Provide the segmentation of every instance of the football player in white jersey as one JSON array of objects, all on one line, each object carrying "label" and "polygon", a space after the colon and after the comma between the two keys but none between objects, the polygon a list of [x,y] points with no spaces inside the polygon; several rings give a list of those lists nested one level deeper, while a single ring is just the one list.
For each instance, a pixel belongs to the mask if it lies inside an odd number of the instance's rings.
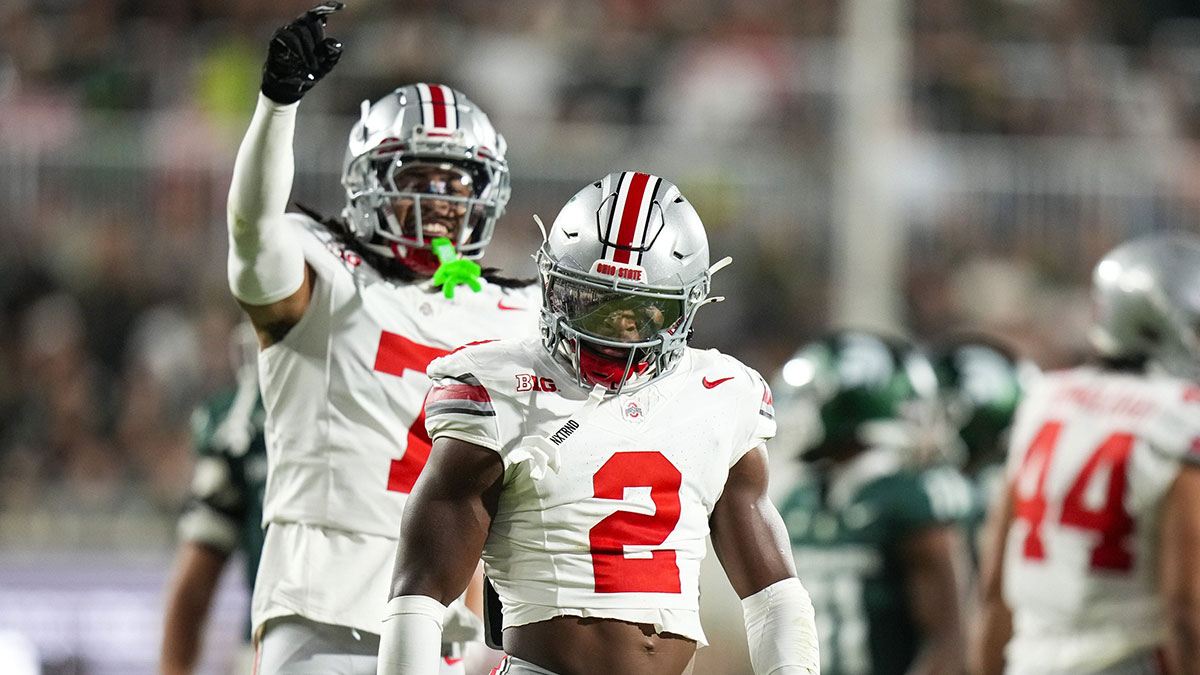
[{"label": "football player in white jersey", "polygon": [[[482,255],[510,193],[504,141],[481,110],[454,89],[436,84],[407,84],[362,109],[361,119],[352,127],[342,175],[347,201],[340,219],[285,212],[294,171],[292,146],[298,99],[336,63],[342,44],[324,34],[325,19],[342,5],[329,1],[276,31],[270,44],[257,109],[237,156],[228,203],[229,285],[257,331],[262,392],[267,414],[268,473],[264,509],[266,536],[250,609],[259,647],[258,673],[373,673],[403,506],[429,451],[421,404],[431,384],[424,371],[431,360],[471,341],[536,334],[537,286],[507,281],[479,268],[473,261]],[[465,629],[445,636],[449,642],[478,634],[468,615],[456,613]],[[444,672],[462,672],[452,645],[445,646]]]},{"label": "football player in white jersey", "polygon": [[766,442],[776,431],[769,389],[758,373],[719,351],[688,348],[692,320],[709,298],[710,268],[706,235],[697,213],[672,183],[644,172],[613,173],[583,188],[562,208],[537,256],[542,292],[541,339],[507,340],[466,347],[429,365],[434,384],[426,400],[426,425],[435,441],[429,464],[414,489],[404,515],[425,525],[402,529],[379,663],[380,675],[427,675],[437,671],[436,643],[446,605],[463,591],[480,556],[502,603],[504,660],[497,673],[676,675],[688,668],[697,646],[706,643],[698,613],[698,577],[708,535],[743,606],[754,673],[816,673],[818,660],[812,605],[795,572],[783,523],[767,496]]},{"label": "football player in white jersey", "polygon": [[985,609],[977,648],[978,670],[983,673],[1054,673],[1124,675],[1139,673],[1200,673],[1200,315],[1200,239],[1192,235],[1157,235],[1132,240],[1115,248],[1097,264],[1092,278],[1096,317],[1090,338],[1099,363],[1050,373],[1028,391],[1016,413],[1002,501],[990,512],[981,578]]}]

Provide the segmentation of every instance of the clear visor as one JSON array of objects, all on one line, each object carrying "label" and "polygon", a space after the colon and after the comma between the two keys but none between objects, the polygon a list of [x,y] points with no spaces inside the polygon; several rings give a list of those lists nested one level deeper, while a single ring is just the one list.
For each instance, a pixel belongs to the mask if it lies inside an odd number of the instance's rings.
[{"label": "clear visor", "polygon": [[452,164],[405,164],[391,165],[388,177],[395,192],[404,194],[429,195],[464,198],[480,196],[480,189],[470,171]]},{"label": "clear visor", "polygon": [[468,242],[460,239],[460,235],[468,236],[479,229],[486,216],[486,205],[478,200],[487,184],[478,180],[471,171],[450,163],[423,164],[388,164],[381,168],[380,181],[388,187],[386,193],[389,198],[382,206],[386,219],[401,236],[423,245],[438,237],[445,237],[461,245]]},{"label": "clear visor", "polygon": [[654,339],[662,330],[675,324],[682,316],[683,302],[679,299],[656,297],[596,288],[558,277],[552,277],[547,295],[551,311],[563,315],[569,327],[586,335],[622,343],[641,343]]}]

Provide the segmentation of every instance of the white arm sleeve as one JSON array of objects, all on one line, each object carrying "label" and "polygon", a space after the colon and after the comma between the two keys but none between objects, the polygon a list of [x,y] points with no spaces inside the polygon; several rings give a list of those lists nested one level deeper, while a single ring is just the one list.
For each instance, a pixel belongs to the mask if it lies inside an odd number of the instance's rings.
[{"label": "white arm sleeve", "polygon": [[742,600],[743,611],[753,672],[757,675],[814,675],[819,672],[819,653],[813,605],[808,594],[799,579],[792,577],[775,583]]},{"label": "white arm sleeve", "polygon": [[394,598],[389,601],[382,626],[379,653],[377,663],[377,675],[438,675],[441,663],[441,640],[442,626],[447,607],[431,597],[419,595],[407,595]]},{"label": "white arm sleeve", "polygon": [[305,262],[300,243],[284,229],[282,219],[290,193],[294,174],[293,141],[297,103],[282,105],[272,101],[260,93],[254,116],[237,154],[227,205],[227,222],[229,233],[228,280],[234,297],[250,305],[267,305],[286,298],[301,287],[305,275]]}]

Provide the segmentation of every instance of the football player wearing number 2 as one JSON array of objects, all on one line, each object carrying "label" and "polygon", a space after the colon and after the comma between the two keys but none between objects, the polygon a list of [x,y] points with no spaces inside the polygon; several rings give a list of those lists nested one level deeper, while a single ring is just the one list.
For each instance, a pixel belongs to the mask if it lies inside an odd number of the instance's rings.
[{"label": "football player wearing number 2", "polygon": [[[467,342],[537,333],[535,285],[510,282],[480,271],[474,260],[482,255],[510,193],[504,142],[484,113],[458,92],[441,84],[408,84],[363,107],[350,135],[341,177],[347,200],[340,219],[285,212],[294,171],[292,144],[299,98],[335,65],[342,43],[323,34],[327,19],[342,3],[327,1],[275,32],[270,44],[257,108],[237,156],[228,203],[229,250],[228,265],[230,287],[256,329],[261,349],[258,359],[265,408],[268,466],[264,511],[266,535],[252,602],[252,618],[259,648],[257,673],[373,673],[403,506],[431,448],[420,411],[431,382],[424,373],[429,362]],[[447,631],[441,662],[445,673],[463,672],[453,644],[478,634],[477,621],[458,611],[447,621],[463,630]]]},{"label": "football player wearing number 2", "polygon": [[1200,240],[1192,235],[1158,234],[1130,241],[1115,248],[1098,263],[1092,276],[1096,318],[1090,338],[1100,364],[1050,373],[1030,390],[1018,409],[1009,453],[1007,490],[990,515],[981,582],[985,614],[977,645],[978,670],[983,673],[1054,673],[1122,675],[1200,673],[1200,334]]},{"label": "football player wearing number 2", "polygon": [[437,672],[436,644],[446,603],[460,595],[480,557],[502,603],[504,662],[494,671],[505,675],[615,673],[626,675],[678,675],[688,668],[698,644],[705,642],[698,611],[699,570],[708,535],[743,606],[754,673],[779,675],[817,672],[818,656],[811,602],[796,575],[782,521],[768,498],[765,442],[775,431],[770,392],[760,375],[731,357],[686,346],[693,318],[708,298],[710,275],[728,260],[710,267],[706,234],[695,210],[671,183],[644,172],[613,173],[579,191],[561,210],[537,256],[542,292],[542,339],[501,341],[466,347],[429,365],[434,384],[426,400],[426,425],[435,444],[406,508],[405,518],[424,525],[402,529],[379,663],[380,675],[427,675]]}]

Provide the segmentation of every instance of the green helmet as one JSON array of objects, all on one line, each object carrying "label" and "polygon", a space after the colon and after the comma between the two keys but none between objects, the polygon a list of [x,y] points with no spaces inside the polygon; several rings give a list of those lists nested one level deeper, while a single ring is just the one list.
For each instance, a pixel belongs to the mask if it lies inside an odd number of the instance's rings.
[{"label": "green helmet", "polygon": [[936,378],[928,358],[908,340],[862,330],[843,330],[806,344],[785,364],[773,389],[780,414],[810,414],[812,428],[799,448],[800,458],[807,460],[821,459],[856,442],[863,446],[885,445],[906,448],[918,445],[931,420],[936,398]]},{"label": "green helmet", "polygon": [[961,461],[969,467],[1003,460],[1005,441],[1019,402],[1030,377],[1036,376],[1037,368],[1029,361],[1019,358],[1013,349],[995,339],[980,335],[962,334],[946,339],[933,350],[933,362],[938,381],[941,409],[951,429],[957,432]]}]

